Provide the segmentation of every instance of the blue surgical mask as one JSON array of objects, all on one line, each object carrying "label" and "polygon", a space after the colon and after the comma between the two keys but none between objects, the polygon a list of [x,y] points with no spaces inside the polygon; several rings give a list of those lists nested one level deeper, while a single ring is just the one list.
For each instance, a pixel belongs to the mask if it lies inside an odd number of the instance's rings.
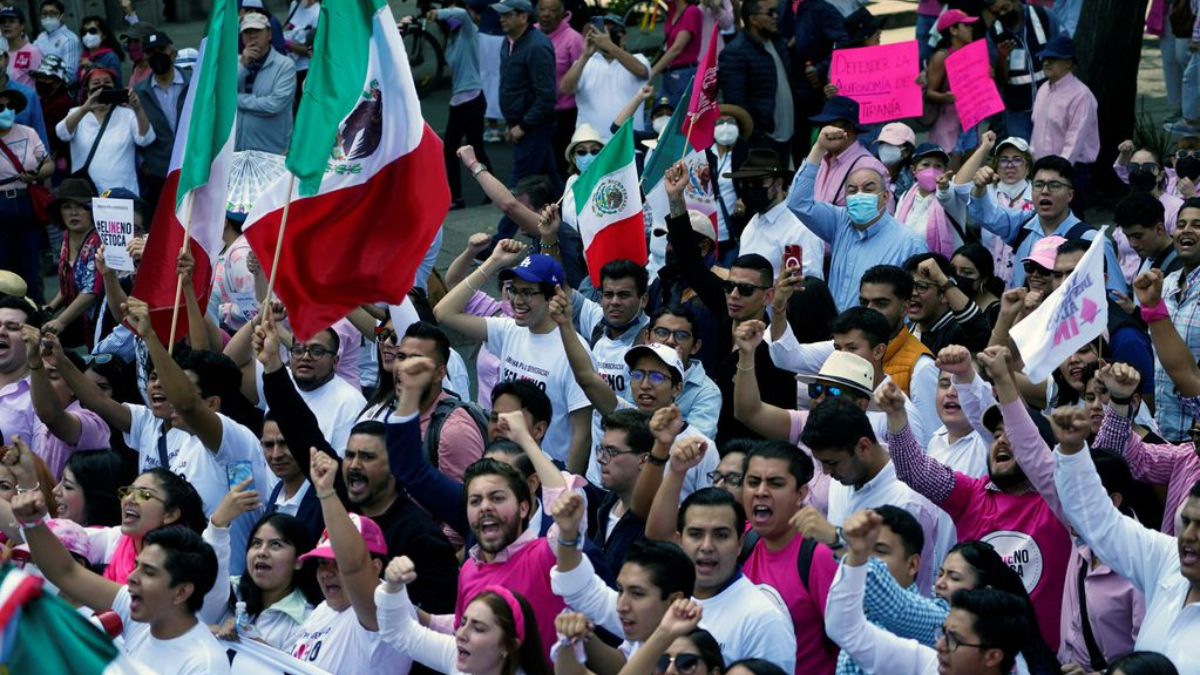
[{"label": "blue surgical mask", "polygon": [[13,127],[15,123],[16,111],[11,108],[8,108],[0,113],[0,128],[5,129],[9,129]]},{"label": "blue surgical mask", "polygon": [[575,165],[581,174],[588,168],[598,155],[589,153],[589,154],[575,156]]},{"label": "blue surgical mask", "polygon": [[862,225],[867,223],[879,215],[878,195],[866,193],[857,193],[847,197],[847,206],[850,218],[855,224]]}]

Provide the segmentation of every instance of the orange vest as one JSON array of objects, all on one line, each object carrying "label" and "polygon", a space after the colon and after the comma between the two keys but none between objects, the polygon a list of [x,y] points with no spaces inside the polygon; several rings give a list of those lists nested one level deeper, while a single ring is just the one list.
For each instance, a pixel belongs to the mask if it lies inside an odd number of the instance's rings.
[{"label": "orange vest", "polygon": [[931,350],[927,347],[916,337],[906,329],[902,329],[898,335],[889,343],[883,361],[884,372],[908,395],[910,387],[913,368],[919,358],[923,355],[933,356]]}]

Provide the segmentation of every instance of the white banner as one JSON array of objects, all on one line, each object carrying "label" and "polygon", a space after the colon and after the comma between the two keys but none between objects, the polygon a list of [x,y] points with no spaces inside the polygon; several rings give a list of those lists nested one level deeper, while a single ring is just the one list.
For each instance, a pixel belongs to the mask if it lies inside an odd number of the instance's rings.
[{"label": "white banner", "polygon": [[253,640],[241,640],[237,642],[221,642],[232,652],[231,675],[332,675],[327,671],[299,660],[277,649]]},{"label": "white banner", "polygon": [[1025,364],[1024,371],[1032,382],[1042,382],[1077,350],[1102,334],[1107,329],[1108,309],[1105,284],[1104,255],[1105,237],[1099,231],[1075,270],[1048,296],[1035,311],[1011,329],[1010,335],[1020,352]]}]

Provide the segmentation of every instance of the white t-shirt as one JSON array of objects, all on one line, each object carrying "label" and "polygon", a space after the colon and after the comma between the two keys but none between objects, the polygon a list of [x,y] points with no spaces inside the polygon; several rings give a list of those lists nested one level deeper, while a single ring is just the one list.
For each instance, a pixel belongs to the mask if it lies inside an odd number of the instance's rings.
[{"label": "white t-shirt", "polygon": [[798,244],[802,247],[803,275],[824,279],[824,264],[825,242],[805,226],[787,206],[786,199],[764,213],[754,215],[747,225],[740,239],[739,256],[754,253],[764,256],[771,264],[774,274],[780,273],[784,246]]},{"label": "white t-shirt", "polygon": [[704,608],[700,626],[711,633],[718,643],[727,664],[745,658],[762,658],[778,665],[788,674],[795,670],[796,639],[793,623],[784,601],[777,591],[769,585],[755,585],[739,573],[736,580],[715,596],[707,599],[693,599]]},{"label": "white t-shirt", "polygon": [[[321,2],[314,2],[306,7],[303,2],[292,1],[289,11],[291,18],[283,28],[283,37],[290,42],[305,42],[309,44],[313,44],[312,36],[316,29],[320,15]],[[293,59],[297,71],[307,70],[311,61],[309,56],[301,56],[289,51],[289,56]]]},{"label": "white t-shirt", "polygon": [[[612,137],[611,125],[618,114],[637,93],[641,86],[647,83],[646,79],[636,77],[615,58],[610,61],[597,52],[585,63],[577,86],[576,103],[578,110],[578,125],[589,124],[595,128],[605,143]],[[641,115],[634,115],[635,129],[641,131],[645,126]],[[650,72],[649,60],[642,54],[633,55]]]},{"label": "white t-shirt", "polygon": [[[316,418],[322,434],[340,456],[344,455],[350,431],[358,420],[360,414],[366,406],[366,400],[360,391],[340,377],[334,376],[328,382],[314,390],[306,391],[296,388],[298,393]],[[255,362],[259,405],[265,412],[268,408],[262,382],[264,372],[261,363]]]},{"label": "white t-shirt", "polygon": [[152,668],[160,675],[226,675],[231,672],[226,651],[206,625],[198,621],[194,627],[181,636],[170,640],[161,640],[152,636],[149,624],[132,621],[130,614],[130,595],[127,586],[122,586],[118,592],[112,608],[122,620],[126,654],[139,663]]},{"label": "white t-shirt", "polygon": [[[552,420],[542,442],[543,450],[554,459],[565,462],[570,451],[571,433],[570,413],[591,406],[590,400],[576,382],[557,328],[546,334],[536,334],[509,318],[487,318],[488,342],[492,351],[499,355],[499,381],[522,380],[533,383],[548,395],[552,405]],[[588,342],[580,335],[585,347]]]},{"label": "white t-shirt", "polygon": [[369,631],[359,623],[355,611],[351,608],[338,612],[323,601],[309,616],[300,629],[300,636],[290,650],[291,655],[299,660],[311,663],[336,675],[407,675],[412,665],[411,658],[397,651],[383,641],[379,632]]}]

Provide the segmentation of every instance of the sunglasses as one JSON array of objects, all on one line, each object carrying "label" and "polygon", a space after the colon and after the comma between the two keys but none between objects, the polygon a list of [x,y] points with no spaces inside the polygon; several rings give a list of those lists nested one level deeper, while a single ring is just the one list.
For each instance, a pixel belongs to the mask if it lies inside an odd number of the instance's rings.
[{"label": "sunglasses", "polygon": [[318,359],[332,353],[332,350],[320,345],[312,345],[294,344],[290,351],[292,356],[298,358],[306,354],[310,355],[313,359]]},{"label": "sunglasses", "polygon": [[149,489],[135,486],[125,486],[117,489],[116,493],[120,501],[124,501],[128,497],[132,495],[136,503],[143,504],[152,500],[166,502]]},{"label": "sunglasses", "polygon": [[9,110],[13,110],[15,113],[19,110],[17,106],[11,103],[4,102],[0,102],[0,113]]},{"label": "sunglasses", "polygon": [[696,654],[682,654],[674,655],[664,654],[658,660],[653,671],[657,675],[663,675],[673,663],[676,671],[682,675],[689,675],[697,670],[700,660],[700,656]]},{"label": "sunglasses", "polygon": [[1175,156],[1178,159],[1182,159],[1186,158],[1190,156],[1193,157],[1200,158],[1200,149],[1185,150],[1181,149],[1176,151]]},{"label": "sunglasses", "polygon": [[113,358],[112,354],[106,353],[95,355],[87,355],[83,356],[84,363],[88,365],[104,365],[112,361]]},{"label": "sunglasses", "polygon": [[385,326],[377,326],[375,329],[375,340],[378,342],[384,342],[396,337],[397,335],[393,329]]},{"label": "sunglasses", "polygon": [[737,283],[727,280],[723,280],[722,285],[725,294],[730,295],[736,290],[741,297],[747,297],[751,296],[759,290],[768,290],[771,286],[762,286],[749,283]]},{"label": "sunglasses", "polygon": [[1043,267],[1031,261],[1027,261],[1022,265],[1026,275],[1035,275],[1046,276],[1048,277],[1053,275],[1053,271]]},{"label": "sunglasses", "polygon": [[735,472],[722,473],[714,469],[706,474],[713,486],[723,482],[732,487],[739,487],[743,481],[743,474]]},{"label": "sunglasses", "polygon": [[1158,164],[1155,162],[1145,162],[1141,163],[1129,162],[1127,165],[1127,171],[1139,171],[1153,172],[1158,170]]},{"label": "sunglasses", "polygon": [[600,153],[600,149],[589,150],[582,148],[577,148],[574,152],[575,157],[582,157],[587,155],[591,155],[595,156]]},{"label": "sunglasses", "polygon": [[833,397],[839,397],[846,393],[850,393],[850,390],[844,388],[839,386],[835,386],[818,383],[810,383],[808,386],[809,398],[815,400],[824,394]]},{"label": "sunglasses", "polygon": [[638,369],[630,371],[630,375],[633,382],[638,383],[647,378],[652,386],[658,386],[667,381],[668,376],[658,371],[647,371]]},{"label": "sunglasses", "polygon": [[100,33],[100,29],[96,27],[91,27],[84,30],[84,34],[99,35]]}]

